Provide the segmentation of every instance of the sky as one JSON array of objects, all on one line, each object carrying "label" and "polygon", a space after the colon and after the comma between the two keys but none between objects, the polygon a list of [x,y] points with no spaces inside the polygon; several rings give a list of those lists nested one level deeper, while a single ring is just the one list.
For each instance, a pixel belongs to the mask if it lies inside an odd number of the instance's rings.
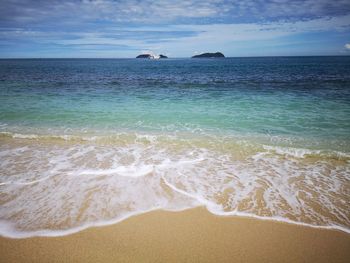
[{"label": "sky", "polygon": [[142,53],[164,54],[170,57],[187,57],[204,52],[222,52],[229,57],[256,56],[340,55],[350,55],[350,0],[344,0],[224,0],[165,0],[161,1],[141,0],[0,0],[0,58],[130,58]]}]

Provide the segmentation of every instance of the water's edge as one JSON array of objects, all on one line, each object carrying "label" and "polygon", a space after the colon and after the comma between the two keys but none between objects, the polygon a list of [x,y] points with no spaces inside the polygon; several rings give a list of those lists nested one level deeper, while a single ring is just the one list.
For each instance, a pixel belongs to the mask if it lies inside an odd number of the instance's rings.
[{"label": "water's edge", "polygon": [[[15,230],[11,224],[7,222],[0,221],[0,236],[5,238],[18,239],[30,238],[39,237],[62,237],[70,235],[92,228],[96,228],[115,225],[119,223],[132,217],[161,210],[162,211],[170,212],[174,212],[174,213],[192,209],[196,209],[200,207],[206,207],[203,205],[201,206],[188,208],[176,211],[172,210],[166,210],[158,208],[150,209],[150,210],[137,213],[133,213],[116,220],[110,220],[101,222],[85,224],[81,226],[66,230],[51,230],[45,229],[36,231],[28,232],[22,232]],[[214,213],[208,209],[205,210],[214,215],[222,217],[232,217],[232,221],[236,217],[252,219],[274,222],[278,223],[282,223],[304,227],[308,227],[323,230],[340,231],[350,235],[350,228],[348,228],[337,226],[320,226],[297,222],[285,219],[279,218],[274,218],[262,217],[255,215],[244,213],[236,212],[225,214],[220,214]]]}]

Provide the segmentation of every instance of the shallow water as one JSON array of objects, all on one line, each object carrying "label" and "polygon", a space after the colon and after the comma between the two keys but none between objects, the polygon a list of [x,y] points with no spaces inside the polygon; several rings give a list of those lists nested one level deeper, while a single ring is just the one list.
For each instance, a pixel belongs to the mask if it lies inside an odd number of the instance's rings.
[{"label": "shallow water", "polygon": [[350,231],[350,57],[284,57],[278,58],[261,58],[144,60],[128,59],[94,60],[80,59],[64,60],[0,60],[0,235],[19,237],[35,235],[61,235],[77,231],[86,227],[117,222],[132,215],[156,209],[178,210],[205,205],[210,212],[220,215],[243,215]]}]

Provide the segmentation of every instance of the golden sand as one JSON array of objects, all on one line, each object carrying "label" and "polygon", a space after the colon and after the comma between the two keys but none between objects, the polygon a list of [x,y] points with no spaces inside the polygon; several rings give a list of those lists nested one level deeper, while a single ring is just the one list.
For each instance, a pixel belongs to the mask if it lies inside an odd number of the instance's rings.
[{"label": "golden sand", "polygon": [[326,230],[267,221],[236,217],[221,217],[210,214],[203,207],[180,212],[172,212],[156,211],[133,217],[115,225],[90,229],[64,237],[39,237],[24,239],[16,239],[0,238],[0,262],[143,262],[328,262],[350,262],[350,235],[340,231]]}]

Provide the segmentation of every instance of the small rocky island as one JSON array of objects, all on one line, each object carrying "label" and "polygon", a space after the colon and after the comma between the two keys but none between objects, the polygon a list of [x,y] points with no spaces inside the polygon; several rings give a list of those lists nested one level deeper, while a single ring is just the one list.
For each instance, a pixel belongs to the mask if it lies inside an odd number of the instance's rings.
[{"label": "small rocky island", "polygon": [[136,58],[151,59],[163,59],[168,58],[167,56],[160,54],[159,56],[148,54],[141,54],[136,57]]},{"label": "small rocky island", "polygon": [[135,58],[140,58],[149,59],[153,58],[153,56],[149,54],[143,54],[139,55]]},{"label": "small rocky island", "polygon": [[224,54],[220,53],[222,52],[217,52],[215,53],[203,53],[199,55],[192,56],[192,58],[225,58]]}]

